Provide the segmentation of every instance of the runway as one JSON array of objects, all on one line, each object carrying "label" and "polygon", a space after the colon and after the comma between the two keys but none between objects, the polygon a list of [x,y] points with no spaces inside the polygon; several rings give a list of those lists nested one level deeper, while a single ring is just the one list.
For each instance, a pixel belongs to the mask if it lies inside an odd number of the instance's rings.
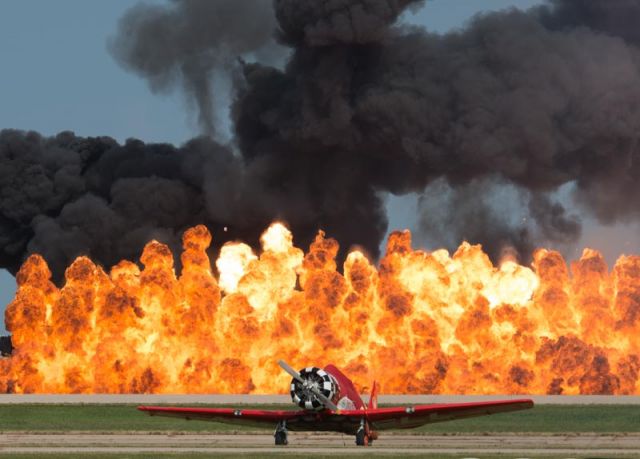
[{"label": "runway", "polygon": [[[254,405],[269,404],[291,404],[291,397],[287,395],[249,395],[245,394],[231,395],[224,394],[220,395],[204,394],[199,395],[165,394],[27,394],[23,395],[13,394],[0,394],[0,405],[5,404],[132,404],[151,405],[174,404],[246,404]],[[515,399],[528,398],[533,400],[536,405],[640,405],[640,396],[627,396],[619,395],[613,396],[587,395],[438,395],[380,395],[379,404],[401,404],[458,403],[488,401],[500,399]],[[368,396],[364,395],[363,399],[367,402]]]},{"label": "runway", "polygon": [[308,453],[332,455],[359,454],[394,454],[403,456],[428,453],[471,454],[512,454],[524,456],[550,454],[566,457],[589,454],[640,457],[640,434],[612,434],[603,435],[593,434],[551,435],[547,434],[525,435],[421,435],[391,434],[383,435],[369,447],[355,447],[353,437],[344,435],[315,433],[290,433],[288,446],[274,447],[272,435],[260,434],[249,435],[217,434],[88,434],[80,433],[48,434],[0,433],[0,453],[61,453],[65,454],[100,453],[185,453],[189,452],[210,453],[252,453],[257,455],[267,453]]}]

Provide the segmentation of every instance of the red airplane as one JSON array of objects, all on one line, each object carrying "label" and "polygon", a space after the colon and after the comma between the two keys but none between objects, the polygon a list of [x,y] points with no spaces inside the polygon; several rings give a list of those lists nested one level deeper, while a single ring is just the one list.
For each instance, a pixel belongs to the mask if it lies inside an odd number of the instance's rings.
[{"label": "red airplane", "polygon": [[281,359],[278,364],[293,377],[290,388],[291,399],[303,410],[264,410],[221,408],[194,408],[139,406],[138,409],[154,415],[211,421],[260,427],[275,427],[275,445],[288,445],[287,431],[333,431],[356,436],[356,445],[368,445],[378,437],[377,430],[414,428],[425,424],[532,408],[534,403],[531,399],[508,400],[472,403],[440,404],[377,408],[378,385],[374,382],[368,406],[365,405],[350,379],[332,364],[322,369],[315,367],[306,367],[298,373]]}]

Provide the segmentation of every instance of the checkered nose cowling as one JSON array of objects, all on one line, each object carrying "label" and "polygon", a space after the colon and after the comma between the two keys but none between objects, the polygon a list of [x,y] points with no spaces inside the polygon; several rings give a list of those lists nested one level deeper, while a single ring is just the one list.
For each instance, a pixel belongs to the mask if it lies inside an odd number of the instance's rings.
[{"label": "checkered nose cowling", "polygon": [[315,392],[320,392],[327,398],[333,401],[339,390],[337,383],[331,375],[322,369],[315,367],[307,367],[299,372],[303,382],[293,379],[291,383],[291,387],[290,392],[293,402],[304,409],[311,410],[320,410],[324,408],[324,404],[319,399]]}]

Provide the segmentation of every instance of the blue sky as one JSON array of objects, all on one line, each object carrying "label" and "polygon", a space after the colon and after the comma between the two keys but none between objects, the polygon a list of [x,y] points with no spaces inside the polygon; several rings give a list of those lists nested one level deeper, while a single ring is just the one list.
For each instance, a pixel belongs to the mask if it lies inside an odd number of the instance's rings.
[{"label": "blue sky", "polygon": [[[80,136],[108,135],[122,141],[129,137],[136,137],[146,141],[181,143],[197,133],[196,121],[189,113],[179,93],[153,95],[143,80],[119,67],[107,52],[106,43],[123,12],[137,2],[132,0],[0,0],[0,54],[2,61],[0,76],[0,128],[32,129],[49,136],[63,130],[71,130]],[[471,17],[479,12],[513,7],[528,8],[541,2],[533,0],[430,0],[422,10],[405,18],[409,22],[423,25],[434,32],[442,32],[461,26]],[[392,227],[411,227],[414,213],[412,200],[390,199]],[[0,313],[16,292],[14,278],[4,271],[0,271]],[[614,237],[625,242],[638,227],[617,229]],[[603,231],[594,225],[594,230]]]}]

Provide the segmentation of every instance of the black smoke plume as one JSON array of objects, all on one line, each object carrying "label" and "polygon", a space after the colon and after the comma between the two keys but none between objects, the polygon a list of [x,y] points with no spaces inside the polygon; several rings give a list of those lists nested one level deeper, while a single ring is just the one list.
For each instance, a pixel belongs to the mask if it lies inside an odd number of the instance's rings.
[{"label": "black smoke plume", "polygon": [[[79,138],[67,132],[48,139],[31,132],[4,131],[0,136],[0,237],[3,241],[0,263],[14,272],[29,252],[43,252],[58,277],[73,256],[87,254],[107,266],[124,257],[135,259],[145,241],[154,236],[177,248],[180,233],[191,224],[206,223],[213,231],[216,244],[239,237],[252,242],[270,221],[280,218],[290,224],[299,244],[306,244],[321,227],[347,247],[358,243],[375,257],[388,224],[383,203],[385,194],[423,193],[423,227],[443,243],[458,244],[460,237],[484,244],[495,258],[505,246],[515,247],[525,257],[535,243],[573,241],[581,231],[578,218],[562,206],[555,193],[562,187],[570,192],[579,209],[607,222],[640,217],[640,168],[638,138],[640,123],[640,60],[636,30],[629,21],[640,14],[640,1],[554,1],[526,12],[511,10],[477,16],[463,28],[441,36],[398,22],[403,13],[424,3],[410,0],[356,0],[256,2],[175,0],[168,6],[138,6],[126,13],[110,46],[119,63],[148,79],[153,89],[167,89],[179,83],[196,102],[204,135],[213,133],[211,74],[222,70],[232,75],[234,90],[231,111],[235,139],[231,148],[203,136],[178,147],[131,140],[122,146],[108,138]],[[274,38],[290,53],[283,69],[268,64]],[[512,207],[499,208],[495,196],[508,190],[521,218],[515,218]],[[448,193],[442,205],[436,207],[438,186]]]},{"label": "black smoke plume", "polygon": [[[640,81],[638,50],[627,27],[618,26],[618,19],[639,14],[640,1],[626,2],[622,12],[610,2],[557,1],[524,13],[515,9],[477,16],[463,29],[440,36],[418,28],[375,26],[377,20],[394,20],[405,3],[385,1],[315,2],[275,1],[281,41],[295,48],[285,69],[280,71],[258,65],[245,67],[246,86],[240,90],[234,110],[239,145],[245,158],[270,157],[272,164],[289,155],[339,170],[342,164],[355,164],[352,177],[378,190],[399,194],[427,190],[420,202],[428,203],[433,181],[442,180],[451,188],[451,205],[441,208],[444,218],[434,223],[426,204],[420,219],[423,231],[432,232],[437,225],[445,237],[436,242],[457,245],[461,239],[482,243],[494,258],[509,245],[527,258],[533,246],[545,242],[563,244],[576,240],[581,231],[578,217],[564,208],[555,192],[566,184],[584,210],[609,223],[639,214],[640,202],[626,197],[638,195],[637,131],[640,126]],[[526,217],[514,222],[511,214],[488,207],[496,184],[507,184],[522,199]],[[612,10],[609,16],[598,14],[599,10]]]},{"label": "black smoke plume", "polygon": [[180,85],[188,97],[197,104],[200,125],[204,134],[215,135],[214,97],[212,83],[214,76],[227,76],[239,55],[252,54],[265,59],[277,52],[273,38],[275,19],[271,4],[264,0],[219,1],[195,0],[173,0],[167,5],[152,5],[141,3],[132,8],[121,18],[117,34],[109,43],[109,50],[121,65],[147,79],[152,90],[156,92],[169,90],[175,85]]}]

